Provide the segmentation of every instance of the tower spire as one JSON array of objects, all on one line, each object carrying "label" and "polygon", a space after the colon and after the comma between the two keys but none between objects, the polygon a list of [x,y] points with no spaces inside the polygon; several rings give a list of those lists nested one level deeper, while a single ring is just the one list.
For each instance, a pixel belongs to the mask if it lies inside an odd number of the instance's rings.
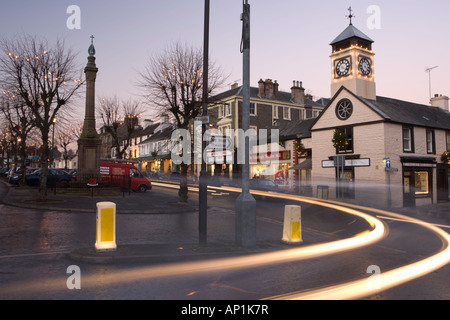
[{"label": "tower spire", "polygon": [[352,18],[356,17],[353,15],[353,11],[351,5],[347,10],[349,11],[349,15],[345,16],[350,20],[350,25],[352,25]]}]

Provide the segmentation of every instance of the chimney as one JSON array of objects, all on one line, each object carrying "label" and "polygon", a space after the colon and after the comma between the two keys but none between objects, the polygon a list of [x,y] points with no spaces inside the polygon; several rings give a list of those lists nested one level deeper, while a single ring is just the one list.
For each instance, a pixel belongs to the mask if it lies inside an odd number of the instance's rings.
[{"label": "chimney", "polygon": [[271,79],[266,79],[265,84],[265,98],[268,99],[273,99],[274,97],[274,84]]},{"label": "chimney", "polygon": [[235,89],[238,88],[239,84],[236,82],[237,83],[233,83],[231,86],[231,89]]},{"label": "chimney", "polygon": [[263,98],[264,98],[265,85],[263,80],[261,78],[258,83],[258,97]]},{"label": "chimney", "polygon": [[449,97],[440,95],[439,94],[435,94],[435,95],[430,101],[431,105],[435,107],[438,107],[444,110],[449,111],[450,111],[449,104]]},{"label": "chimney", "polygon": [[293,81],[293,86],[291,89],[291,99],[293,103],[305,105],[305,90],[302,86],[302,82],[297,81]]},{"label": "chimney", "polygon": [[278,80],[275,80],[274,85],[274,98],[277,99],[279,98],[279,85],[277,81]]}]

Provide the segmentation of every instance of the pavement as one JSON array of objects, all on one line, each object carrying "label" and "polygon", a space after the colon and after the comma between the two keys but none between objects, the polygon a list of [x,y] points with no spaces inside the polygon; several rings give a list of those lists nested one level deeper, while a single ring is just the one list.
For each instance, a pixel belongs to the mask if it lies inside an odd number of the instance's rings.
[{"label": "pavement", "polygon": [[[234,242],[234,211],[218,208],[209,208],[207,212],[221,213],[211,215],[212,219],[208,218],[208,245],[202,245],[194,241],[188,241],[142,244],[118,244],[116,251],[97,252],[94,247],[76,249],[69,253],[69,257],[73,260],[99,264],[123,262],[132,262],[143,261],[151,263],[161,263],[185,261],[252,254],[284,249],[289,249],[294,246],[281,242],[281,232],[275,239],[271,231],[275,229],[272,221],[258,221],[259,225],[263,230],[259,235],[257,245],[249,248],[237,246]],[[48,196],[45,202],[39,200],[38,188],[34,187],[20,187],[12,186],[0,178],[0,181],[8,188],[3,200],[4,205],[33,209],[63,212],[86,212],[95,214],[97,210],[96,206],[97,202],[110,201],[117,205],[117,214],[151,214],[168,217],[166,219],[184,214],[198,214],[198,197],[193,197],[186,203],[178,203],[176,194],[169,196],[156,196],[150,190],[148,196],[132,192],[117,192],[109,195],[71,194],[55,192],[51,189],[48,190]],[[426,213],[431,215],[450,217],[450,203],[444,203],[415,209],[418,214]],[[325,235],[315,235],[299,245],[308,245],[317,242],[332,241]],[[191,239],[198,239],[198,230],[191,230]],[[154,197],[152,201],[148,200],[150,196]],[[159,239],[157,233],[154,238]],[[277,230],[283,227],[278,225]]]},{"label": "pavement", "polygon": [[[235,245],[234,241],[234,211],[218,208],[208,207],[208,235],[207,245],[200,245],[198,241],[198,231],[190,229],[191,237],[194,241],[182,239],[177,242],[152,243],[148,244],[127,244],[117,243],[117,249],[113,251],[97,252],[94,246],[76,249],[69,253],[69,259],[97,264],[144,261],[148,263],[161,263],[187,261],[219,257],[243,255],[270,251],[282,248],[287,249],[292,247],[281,242],[281,233],[279,241],[260,239],[255,247],[248,248]],[[115,202],[117,215],[156,215],[165,219],[179,219],[179,215],[187,215],[198,214],[198,197],[192,195],[188,203],[180,203],[175,192],[172,197],[166,196],[156,197],[152,190],[144,194],[132,192],[115,192],[109,195],[71,194],[55,192],[49,188],[46,201],[40,201],[38,187],[21,187],[13,186],[1,179],[0,183],[6,186],[7,190],[3,200],[3,205],[30,209],[50,211],[95,214],[97,210],[96,203],[101,202]],[[153,238],[157,239],[158,235],[153,233]],[[232,227],[224,229],[224,225]]]}]

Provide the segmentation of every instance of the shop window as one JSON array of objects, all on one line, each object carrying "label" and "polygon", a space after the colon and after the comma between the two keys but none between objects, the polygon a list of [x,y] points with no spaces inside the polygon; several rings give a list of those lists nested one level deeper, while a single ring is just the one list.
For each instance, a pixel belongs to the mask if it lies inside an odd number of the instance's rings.
[{"label": "shop window", "polygon": [[418,195],[428,195],[429,193],[429,173],[426,171],[416,171],[415,174],[415,194]]}]

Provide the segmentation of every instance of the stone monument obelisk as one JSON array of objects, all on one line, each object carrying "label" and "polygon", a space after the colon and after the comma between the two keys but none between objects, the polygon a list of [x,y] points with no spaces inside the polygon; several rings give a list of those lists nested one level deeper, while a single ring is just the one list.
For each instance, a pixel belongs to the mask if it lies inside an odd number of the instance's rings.
[{"label": "stone monument obelisk", "polygon": [[95,48],[93,42],[94,36],[91,36],[91,44],[88,51],[89,54],[87,66],[85,67],[86,85],[85,117],[82,132],[78,141],[78,177],[87,180],[90,178],[99,178],[100,174],[100,149],[101,141],[96,130],[95,111],[95,83],[98,70],[95,63]]}]

